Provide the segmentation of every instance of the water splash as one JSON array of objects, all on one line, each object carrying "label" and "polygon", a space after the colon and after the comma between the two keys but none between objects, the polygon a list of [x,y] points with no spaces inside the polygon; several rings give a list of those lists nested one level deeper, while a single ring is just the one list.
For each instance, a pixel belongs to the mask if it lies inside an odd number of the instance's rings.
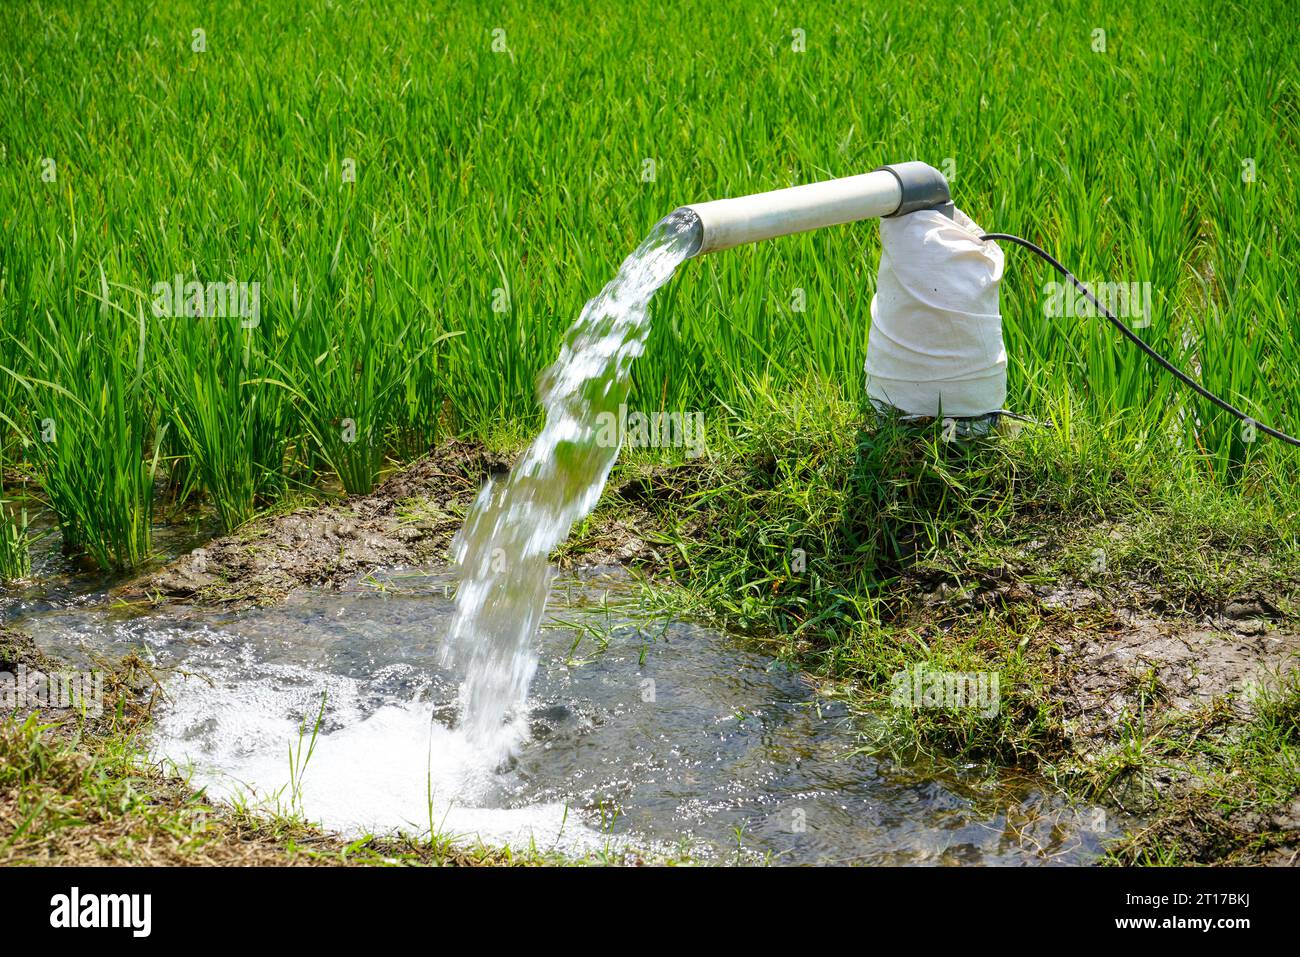
[{"label": "water splash", "polygon": [[545,425],[504,480],[490,480],[481,491],[452,549],[461,576],[455,613],[443,651],[444,662],[463,667],[460,726],[475,746],[505,756],[524,734],[521,712],[537,662],[532,640],[541,622],[551,581],[549,555],[566,538],[573,524],[594,509],[620,448],[599,425],[627,399],[631,364],[643,351],[650,324],[648,304],[654,294],[697,249],[701,236],[699,220],[690,210],[678,210],[658,224],[568,330],[557,361],[541,376],[538,395],[546,413]]}]

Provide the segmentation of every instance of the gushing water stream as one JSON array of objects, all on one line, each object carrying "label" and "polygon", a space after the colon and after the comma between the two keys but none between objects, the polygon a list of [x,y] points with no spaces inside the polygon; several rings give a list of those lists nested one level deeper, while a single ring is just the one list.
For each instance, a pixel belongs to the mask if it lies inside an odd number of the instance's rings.
[{"label": "gushing water stream", "polygon": [[479,494],[452,550],[461,576],[455,614],[443,650],[444,662],[462,668],[460,726],[474,746],[506,756],[523,732],[521,713],[538,660],[532,642],[542,619],[551,579],[548,556],[564,541],[573,525],[595,507],[620,448],[599,428],[603,413],[616,413],[628,394],[631,363],[642,353],[650,325],[648,305],[655,292],[671,278],[679,264],[692,255],[700,242],[699,221],[691,212],[678,212],[660,221],[640,246],[624,261],[616,276],[587,304],[566,335],[557,361],[542,375],[538,393],[546,415],[544,427],[503,481],[489,480]]}]

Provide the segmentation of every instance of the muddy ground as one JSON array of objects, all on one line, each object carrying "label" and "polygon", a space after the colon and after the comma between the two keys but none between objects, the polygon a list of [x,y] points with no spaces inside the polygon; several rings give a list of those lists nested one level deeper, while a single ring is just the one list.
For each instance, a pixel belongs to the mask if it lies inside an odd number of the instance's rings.
[{"label": "muddy ground", "polygon": [[278,602],[298,587],[335,587],[369,570],[441,560],[466,511],[487,475],[508,469],[508,462],[469,443],[447,442],[430,455],[383,481],[371,494],[254,521],[236,533],[216,538],[149,575],[113,590],[112,597],[126,601],[171,602],[242,607]]},{"label": "muddy ground", "polygon": [[[1079,586],[1069,591],[1072,605],[1099,614],[1099,628],[1090,632],[1076,632],[1061,644],[1064,666],[1053,690],[1062,704],[1077,758],[1097,762],[1140,741],[1147,767],[1112,790],[1112,797],[1144,814],[1148,821],[1116,849],[1118,860],[1129,861],[1156,848],[1179,847],[1181,858],[1194,863],[1243,863],[1294,866],[1300,858],[1300,768],[1290,767],[1293,799],[1280,807],[1264,798],[1252,776],[1241,769],[1208,768],[1195,740],[1202,735],[1225,741],[1224,754],[1256,718],[1263,701],[1293,685],[1300,666],[1300,635],[1280,620],[1267,598],[1232,602],[1205,621],[1162,619],[1108,606]],[[1047,601],[1060,600],[1059,589]],[[1112,761],[1108,772],[1123,765]]]},{"label": "muddy ground", "polygon": [[[1052,676],[1049,695],[1063,717],[1065,758],[1086,765],[1115,750],[1136,714],[1146,729],[1177,724],[1180,718],[1211,714],[1217,731],[1251,722],[1258,689],[1278,686],[1282,676],[1300,666],[1300,637],[1265,596],[1243,598],[1199,619],[1119,608],[1078,581],[1031,588],[1013,580],[986,584],[983,603],[1027,602],[1046,614],[1066,612],[1070,626],[1062,628],[1042,662]],[[370,570],[444,561],[452,538],[485,478],[508,468],[508,461],[470,443],[452,442],[386,480],[373,493],[256,521],[235,534],[218,538],[112,593],[115,600],[229,608],[278,602],[299,587],[336,587]],[[1235,800],[1228,809],[1195,768],[1165,754],[1141,784],[1169,814],[1157,816],[1141,839],[1176,843],[1192,859],[1220,862],[1223,831],[1229,832],[1232,862],[1295,863],[1299,846],[1300,800],[1287,813],[1253,816]],[[653,576],[662,559],[653,542],[662,540],[649,510],[639,507],[632,493],[617,512],[591,524],[563,557],[564,564],[635,564]],[[11,631],[0,645],[0,655],[13,655],[23,641]],[[1260,832],[1257,851],[1241,857],[1242,838]],[[978,583],[972,599],[980,604]]]},{"label": "muddy ground", "polygon": [[[1095,633],[1075,634],[1060,649],[1070,665],[1068,683],[1061,690],[1069,692],[1067,710],[1082,740],[1109,736],[1120,718],[1139,709],[1141,687],[1157,688],[1167,708],[1192,713],[1221,699],[1243,718],[1251,716],[1253,699],[1264,689],[1278,689],[1283,674],[1300,666],[1300,634],[1280,629],[1277,623],[1268,619],[1258,602],[1235,604],[1213,624],[1149,618],[1125,609],[1114,610]],[[1086,599],[1079,588],[1071,593],[1075,608]],[[1083,608],[1107,610],[1100,598]],[[1058,599],[1055,594],[1048,598],[1049,606]]]},{"label": "muddy ground", "polygon": [[[1244,596],[1191,614],[1153,614],[1143,588],[1135,589],[1130,607],[1078,580],[1033,586],[1006,569],[994,580],[973,580],[960,603],[966,615],[996,613],[1010,620],[1025,613],[1045,623],[1032,639],[1038,670],[1048,678],[1046,697],[1060,719],[1061,741],[1044,768],[1073,788],[1140,818],[1143,822],[1110,849],[1112,862],[1149,863],[1167,858],[1169,863],[1296,865],[1300,858],[1300,772],[1292,750],[1300,737],[1296,690],[1300,674],[1300,631],[1267,595]],[[1270,719],[1290,728],[1290,751],[1250,751],[1249,732],[1266,707],[1274,710]],[[1276,784],[1286,795],[1279,803],[1268,787]],[[950,622],[954,610],[948,606],[935,615]],[[943,607],[943,595],[930,600]]]}]

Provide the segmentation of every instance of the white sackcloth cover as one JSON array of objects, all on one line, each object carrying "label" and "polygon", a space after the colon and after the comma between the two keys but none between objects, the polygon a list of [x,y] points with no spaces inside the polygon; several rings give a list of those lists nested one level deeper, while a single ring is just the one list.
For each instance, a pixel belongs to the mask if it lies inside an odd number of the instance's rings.
[{"label": "white sackcloth cover", "polygon": [[959,209],[952,219],[933,209],[880,220],[882,247],[876,294],[870,305],[871,322],[865,368],[870,399],[913,415],[966,417],[982,415],[1002,408],[1006,395],[1006,355],[1001,332],[999,285],[1004,269],[1004,255],[994,242],[980,242],[983,231]]}]

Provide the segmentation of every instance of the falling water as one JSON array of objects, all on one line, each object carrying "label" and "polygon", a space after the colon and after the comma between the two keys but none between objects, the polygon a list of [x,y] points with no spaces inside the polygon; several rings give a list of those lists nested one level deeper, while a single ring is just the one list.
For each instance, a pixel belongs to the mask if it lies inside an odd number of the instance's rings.
[{"label": "falling water", "polygon": [[520,716],[537,663],[532,640],[541,622],[551,581],[549,555],[566,538],[573,524],[594,509],[619,451],[619,441],[611,441],[601,413],[616,414],[628,395],[630,366],[643,350],[650,324],[648,306],[651,297],[699,247],[700,222],[690,210],[679,210],[663,220],[622,264],[617,275],[585,307],[567,333],[557,361],[541,376],[538,395],[546,413],[545,425],[504,480],[490,480],[481,491],[453,547],[460,578],[454,616],[442,654],[464,670],[460,693],[461,727],[475,747],[506,753],[514,743],[508,720]]}]

